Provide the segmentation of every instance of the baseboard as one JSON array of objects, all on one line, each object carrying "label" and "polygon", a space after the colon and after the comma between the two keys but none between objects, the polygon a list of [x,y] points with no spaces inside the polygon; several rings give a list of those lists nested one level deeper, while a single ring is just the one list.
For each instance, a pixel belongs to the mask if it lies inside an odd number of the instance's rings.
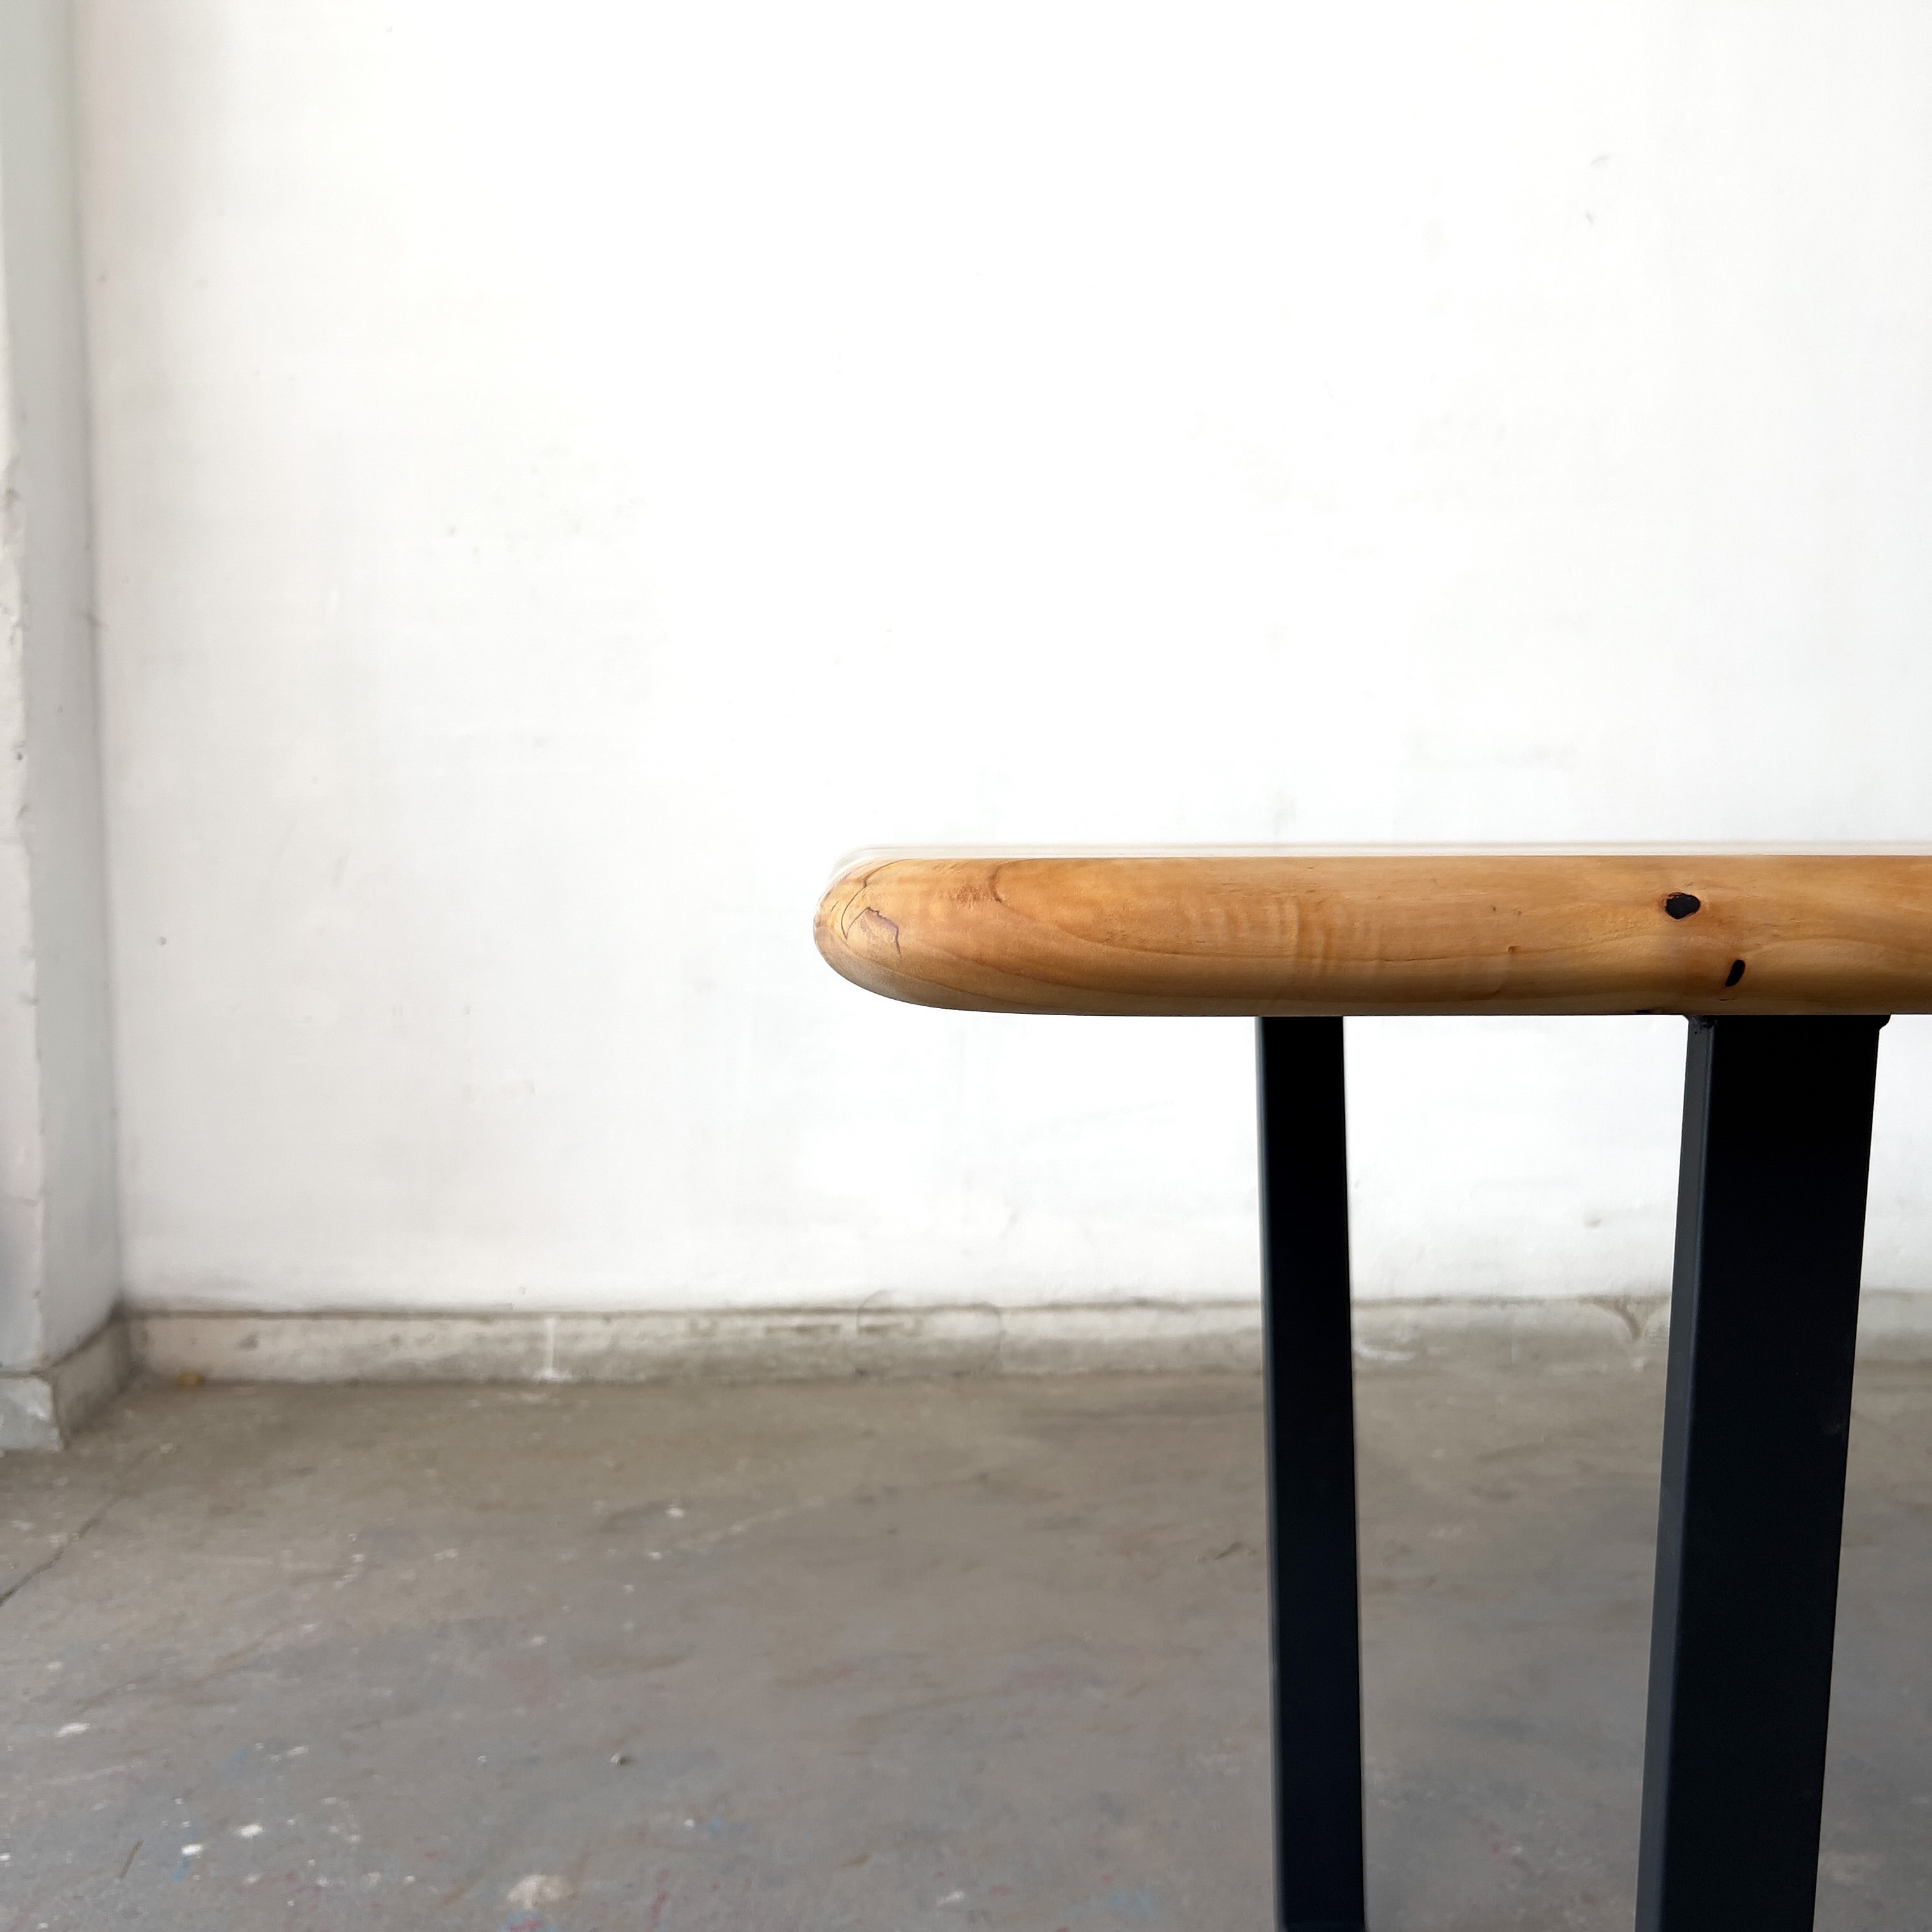
[{"label": "baseboard", "polygon": [[[128,1341],[139,1370],[161,1378],[190,1374],[212,1382],[639,1383],[665,1379],[808,1380],[850,1377],[1196,1370],[1256,1373],[1261,1364],[1260,1307],[1252,1299],[1220,1302],[1132,1302],[1039,1306],[838,1306],[609,1313],[274,1313],[136,1309],[127,1315]],[[1355,1352],[1366,1366],[1469,1351],[1522,1362],[1644,1360],[1659,1353],[1667,1336],[1667,1301],[1660,1294],[1627,1297],[1363,1301],[1354,1310]],[[1932,1360],[1932,1295],[1873,1290],[1864,1297],[1859,1348],[1866,1358]]]},{"label": "baseboard", "polygon": [[52,1450],[63,1446],[130,1380],[134,1368],[128,1326],[118,1314],[62,1360],[43,1369],[0,1374],[0,1450]]}]

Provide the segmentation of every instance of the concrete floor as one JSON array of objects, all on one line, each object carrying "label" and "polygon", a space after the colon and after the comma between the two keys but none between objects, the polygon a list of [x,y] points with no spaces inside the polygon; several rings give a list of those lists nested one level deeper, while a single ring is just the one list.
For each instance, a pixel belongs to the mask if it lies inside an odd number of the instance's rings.
[{"label": "concrete floor", "polygon": [[[1268,1922],[1260,1391],[1240,1377],[1144,1377],[724,1388],[205,1389],[137,1393],[70,1453],[0,1460],[1,1928],[214,1927],[910,1932],[952,1927],[1258,1932]],[[1622,1352],[1511,1366],[1472,1348],[1467,1358],[1364,1365],[1360,1379],[1372,1913],[1378,1932],[1630,1925],[1661,1364]],[[1932,1925],[1932,1367],[1867,1369],[1858,1404],[1820,1925],[1904,1932]]]}]

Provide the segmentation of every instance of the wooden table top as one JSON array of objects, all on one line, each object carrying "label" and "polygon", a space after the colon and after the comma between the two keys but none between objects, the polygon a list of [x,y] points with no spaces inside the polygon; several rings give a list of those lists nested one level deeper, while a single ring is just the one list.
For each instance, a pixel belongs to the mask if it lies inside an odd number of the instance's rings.
[{"label": "wooden table top", "polygon": [[814,928],[820,951],[840,974],[877,994],[932,1006],[1006,1012],[1220,1016],[1629,1013],[1878,1014],[1932,1011],[1932,850],[1556,850],[1410,848],[1327,851],[1265,849],[1118,853],[876,852],[849,861],[823,898]]}]

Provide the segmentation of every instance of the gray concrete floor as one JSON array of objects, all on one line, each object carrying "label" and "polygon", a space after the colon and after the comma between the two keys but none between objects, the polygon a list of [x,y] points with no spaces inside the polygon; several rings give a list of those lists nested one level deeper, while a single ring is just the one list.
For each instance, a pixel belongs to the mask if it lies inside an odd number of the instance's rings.
[{"label": "gray concrete floor", "polygon": [[[5,1689],[0,1802],[0,1928],[448,1928],[915,1932],[948,1928],[1261,1929],[1268,1922],[1260,1391],[1242,1378],[1148,1377],[724,1388],[208,1389],[137,1393],[69,1454],[0,1460],[0,1650]],[[1372,1916],[1379,1931],[1630,1924],[1661,1365],[1624,1354],[1514,1366],[1470,1358],[1366,1366],[1360,1378]],[[1932,1927],[1932,1368],[1866,1369],[1858,1402],[1820,1924],[1831,1932]]]}]

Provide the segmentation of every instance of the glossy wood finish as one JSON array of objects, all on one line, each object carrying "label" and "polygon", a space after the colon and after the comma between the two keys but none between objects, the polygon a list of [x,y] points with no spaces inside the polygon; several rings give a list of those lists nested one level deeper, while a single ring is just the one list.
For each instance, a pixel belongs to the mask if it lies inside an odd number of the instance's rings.
[{"label": "glossy wood finish", "polygon": [[870,854],[852,864],[826,892],[815,922],[818,948],[838,973],[874,993],[928,1006],[1020,1013],[1256,1016],[1458,1013],[1884,1014],[1932,1010],[1932,854],[1340,853],[1250,852],[1092,855]]}]

